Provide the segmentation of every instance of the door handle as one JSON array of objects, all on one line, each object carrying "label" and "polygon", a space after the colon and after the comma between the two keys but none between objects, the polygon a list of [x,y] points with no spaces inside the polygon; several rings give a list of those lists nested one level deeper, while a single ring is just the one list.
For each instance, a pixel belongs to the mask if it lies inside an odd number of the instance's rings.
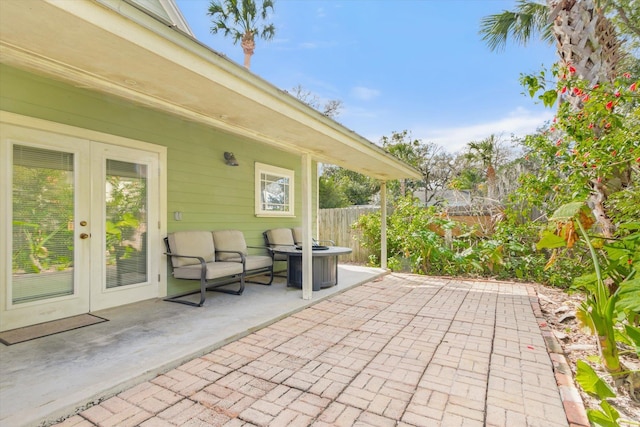
[{"label": "door handle", "polygon": [[79,237],[82,239],[86,239],[90,237],[90,235],[86,233],[81,233]]}]

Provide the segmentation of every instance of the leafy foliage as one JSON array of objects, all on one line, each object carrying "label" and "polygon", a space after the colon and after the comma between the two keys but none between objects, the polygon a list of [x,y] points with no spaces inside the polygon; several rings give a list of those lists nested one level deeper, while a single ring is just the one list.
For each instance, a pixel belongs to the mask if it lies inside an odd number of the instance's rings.
[{"label": "leafy foliage", "polygon": [[[503,222],[499,223],[494,234],[489,238],[480,236],[476,227],[470,227],[463,223],[452,221],[442,209],[437,207],[424,208],[415,198],[407,197],[397,201],[388,218],[387,231],[388,266],[393,270],[406,270],[419,274],[441,275],[480,276],[533,281],[568,287],[570,283],[568,273],[580,271],[582,267],[572,259],[567,260],[563,259],[546,271],[544,267],[547,261],[545,255],[536,251],[534,243],[538,234],[538,226],[526,224],[515,227],[507,225]],[[373,213],[361,216],[353,226],[361,231],[361,244],[375,254],[380,252],[380,213]],[[370,260],[373,265],[379,265],[380,260],[375,256]]]},{"label": "leafy foliage", "polygon": [[336,166],[325,166],[322,176],[320,178],[320,208],[345,207],[351,205],[365,205],[370,203],[379,190],[379,184],[373,179],[356,172]]},{"label": "leafy foliage", "polygon": [[63,170],[20,166],[14,167],[13,184],[13,195],[15,202],[13,203],[14,247],[12,265],[13,272],[22,271],[30,273],[36,273],[53,268],[66,268],[72,261],[73,231],[68,225],[73,223],[74,207],[73,201],[74,190],[69,178],[69,172]]}]

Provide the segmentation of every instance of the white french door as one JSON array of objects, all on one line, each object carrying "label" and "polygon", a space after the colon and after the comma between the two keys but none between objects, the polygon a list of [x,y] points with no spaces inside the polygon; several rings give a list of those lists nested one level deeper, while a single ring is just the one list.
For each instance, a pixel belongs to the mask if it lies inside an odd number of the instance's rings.
[{"label": "white french door", "polygon": [[2,174],[0,186],[2,196],[0,241],[4,250],[0,264],[3,276],[0,288],[0,330],[6,330],[129,303],[158,296],[158,261],[161,249],[148,242],[159,242],[159,222],[158,153],[112,145],[61,134],[2,123],[0,127]]},{"label": "white french door", "polygon": [[98,310],[154,297],[158,295],[158,261],[160,248],[148,242],[159,242],[159,196],[158,179],[159,161],[157,153],[105,144],[92,143],[92,192],[91,215],[92,221],[91,256],[97,261],[92,264],[91,299],[91,311]]}]

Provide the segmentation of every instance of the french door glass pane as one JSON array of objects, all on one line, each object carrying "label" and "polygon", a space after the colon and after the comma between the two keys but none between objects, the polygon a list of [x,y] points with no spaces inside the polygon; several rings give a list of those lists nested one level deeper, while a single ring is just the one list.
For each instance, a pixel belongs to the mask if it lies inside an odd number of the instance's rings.
[{"label": "french door glass pane", "polygon": [[145,282],[147,281],[147,211],[148,207],[147,198],[147,165],[107,159],[105,188],[106,192],[106,272],[107,288],[111,288]]},{"label": "french door glass pane", "polygon": [[15,145],[13,149],[12,232],[12,303],[16,304],[73,294],[74,289],[73,276],[74,250],[74,155],[70,153],[25,146]]}]

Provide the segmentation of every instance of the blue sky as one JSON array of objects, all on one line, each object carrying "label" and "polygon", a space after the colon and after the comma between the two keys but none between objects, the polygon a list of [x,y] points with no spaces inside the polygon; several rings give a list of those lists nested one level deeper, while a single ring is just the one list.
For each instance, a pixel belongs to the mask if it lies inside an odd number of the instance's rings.
[{"label": "blue sky", "polygon": [[[514,8],[515,0],[277,0],[270,21],[276,26],[276,37],[269,42],[259,39],[251,62],[251,71],[281,89],[290,90],[299,84],[323,100],[332,99],[342,100],[343,107],[337,121],[373,142],[396,131],[409,130],[414,138],[437,143],[452,152],[460,150],[469,142],[497,134],[508,140],[511,134],[526,135],[552,118],[553,111],[542,107],[524,95],[518,80],[521,73],[537,72],[544,65],[549,68],[556,59],[554,47],[537,41],[525,47],[510,45],[502,52],[491,52],[478,35],[481,17]],[[240,64],[244,63],[242,49],[223,36],[210,34],[210,19],[207,15],[209,0],[176,0],[196,37],[202,42]]]}]

